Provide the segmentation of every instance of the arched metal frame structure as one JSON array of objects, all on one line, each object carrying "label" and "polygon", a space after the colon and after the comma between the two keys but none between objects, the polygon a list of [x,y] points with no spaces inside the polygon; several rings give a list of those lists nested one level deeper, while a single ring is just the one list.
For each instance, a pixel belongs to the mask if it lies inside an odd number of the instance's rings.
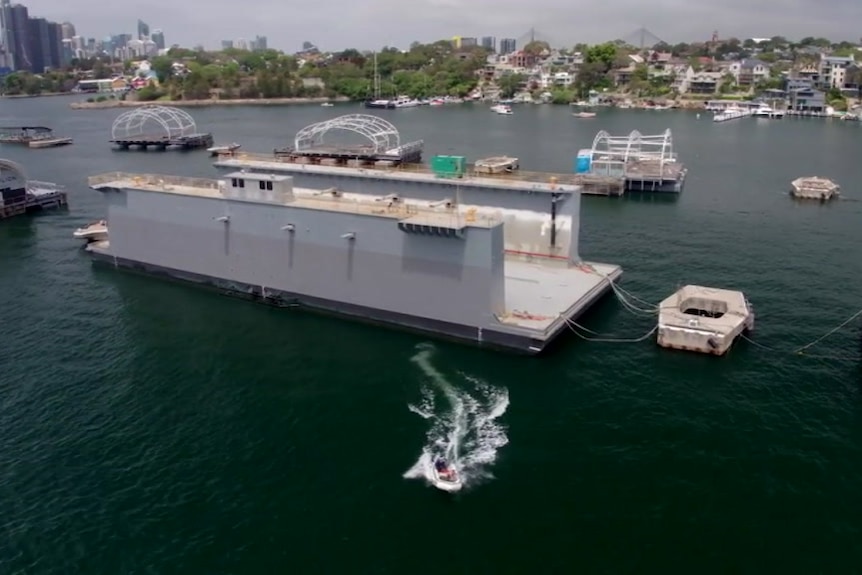
[{"label": "arched metal frame structure", "polygon": [[197,132],[196,124],[193,118],[186,112],[177,108],[158,105],[148,105],[125,112],[114,120],[111,131],[112,140],[132,140],[140,138],[162,138],[168,140],[189,136]]},{"label": "arched metal frame structure", "polygon": [[591,151],[592,160],[603,159],[618,161],[625,163],[632,161],[643,161],[658,162],[663,168],[666,163],[676,161],[676,156],[673,151],[673,143],[671,130],[667,129],[662,135],[643,135],[636,130],[624,137],[617,137],[611,136],[605,131],[601,131],[595,136]]},{"label": "arched metal frame structure", "polygon": [[295,151],[300,152],[312,151],[323,146],[325,136],[332,131],[346,131],[361,135],[371,142],[374,154],[382,154],[400,148],[400,135],[397,129],[389,122],[377,116],[361,114],[349,114],[307,126],[296,134],[294,145]]}]

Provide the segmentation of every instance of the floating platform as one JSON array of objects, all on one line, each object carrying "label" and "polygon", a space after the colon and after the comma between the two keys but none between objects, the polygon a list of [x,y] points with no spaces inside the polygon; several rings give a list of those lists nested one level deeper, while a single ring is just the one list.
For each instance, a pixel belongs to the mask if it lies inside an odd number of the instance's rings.
[{"label": "floating platform", "polygon": [[159,136],[151,137],[138,137],[126,139],[112,139],[111,142],[122,149],[128,149],[135,148],[145,150],[152,147],[153,148],[164,150],[169,149],[190,149],[207,148],[213,145],[213,136],[208,133],[201,133],[175,137],[163,137]]},{"label": "floating platform", "polygon": [[802,177],[792,181],[790,193],[794,198],[803,199],[814,199],[822,201],[827,201],[840,194],[840,186],[830,179],[817,177]]},{"label": "floating platform", "polygon": [[51,128],[40,126],[25,126],[21,127],[0,127],[0,143],[10,143],[27,145],[30,148],[46,148],[67,145],[73,143],[73,139],[69,137],[55,137]]},{"label": "floating platform", "polygon": [[51,138],[32,140],[28,143],[28,147],[36,149],[55,147],[73,144],[73,138],[69,137],[64,138]]},{"label": "floating platform", "polygon": [[31,182],[27,183],[29,187],[24,195],[16,199],[8,199],[0,198],[0,219],[4,219],[19,215],[50,209],[62,208],[68,205],[66,192],[60,189],[53,184],[45,182]]},{"label": "floating platform", "polygon": [[744,332],[754,330],[754,311],[742,292],[694,285],[689,285],[682,288],[664,300],[660,305],[657,342],[662,347],[723,356],[731,347],[735,339]]},{"label": "floating platform", "polygon": [[67,194],[61,187],[53,183],[28,180],[22,166],[9,160],[0,159],[0,174],[4,186],[0,191],[0,219],[8,218],[42,210],[59,208],[67,206]]},{"label": "floating platform", "polygon": [[221,155],[231,155],[237,150],[241,147],[241,144],[235,143],[224,145],[213,146],[207,149],[211,156],[215,157]]},{"label": "floating platform", "polygon": [[[348,114],[307,126],[297,133],[292,147],[274,150],[274,156],[290,162],[305,164],[340,165],[364,165],[368,164],[395,165],[420,162],[425,143],[421,140],[403,143],[397,129],[389,122],[377,116],[362,114]],[[338,133],[360,136],[365,140],[360,144],[335,141],[331,136]]]},{"label": "floating platform", "polygon": [[184,150],[202,148],[207,148],[213,145],[213,136],[209,133],[198,132],[194,119],[186,112],[178,108],[156,105],[146,105],[124,112],[114,120],[111,130],[111,142],[121,149],[135,148],[146,150],[152,147],[163,151],[169,148]]},{"label": "floating platform", "polygon": [[599,195],[620,195],[625,192],[647,192],[678,193],[682,191],[687,173],[686,167],[680,162],[673,150],[673,139],[670,129],[659,135],[644,135],[635,130],[625,137],[612,136],[601,130],[595,137],[591,148],[580,150],[576,160],[575,171],[584,186],[584,193],[593,193]]},{"label": "floating platform", "polygon": [[474,172],[484,174],[491,174],[510,173],[519,169],[519,162],[518,158],[506,156],[499,156],[478,160],[474,164]]}]

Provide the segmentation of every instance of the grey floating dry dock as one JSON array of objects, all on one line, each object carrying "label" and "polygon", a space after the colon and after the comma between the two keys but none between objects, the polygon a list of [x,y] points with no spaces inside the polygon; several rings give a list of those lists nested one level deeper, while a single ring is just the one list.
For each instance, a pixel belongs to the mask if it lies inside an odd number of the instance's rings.
[{"label": "grey floating dry dock", "polygon": [[[109,232],[104,239],[92,238],[85,250],[97,261],[215,287],[227,293],[277,305],[306,307],[458,340],[530,354],[539,353],[608,290],[623,271],[617,265],[584,263],[578,251],[580,194],[504,193],[494,189],[451,196],[449,187],[419,186],[401,189],[417,195],[399,195],[369,184],[361,191],[295,186],[293,177],[282,174],[241,172],[228,173],[220,181],[162,175],[114,173],[91,177],[89,186],[105,194]],[[90,240],[83,229],[76,237]]]},{"label": "grey floating dry dock", "polygon": [[805,199],[815,199],[823,201],[829,200],[836,196],[840,193],[840,186],[830,179],[817,177],[802,177],[795,180],[791,183],[791,194],[794,198]]},{"label": "grey floating dry dock", "polygon": [[752,307],[742,292],[694,285],[687,285],[664,300],[660,306],[657,343],[662,347],[723,356],[731,347],[736,337],[754,328],[754,315]]},{"label": "grey floating dry dock", "polygon": [[125,112],[116,118],[112,125],[110,142],[122,149],[136,148],[145,150],[151,147],[162,150],[170,148],[181,149],[207,148],[213,145],[213,134],[198,132],[194,119],[186,112],[177,108],[157,105],[148,105]]},{"label": "grey floating dry dock", "polygon": [[0,219],[3,219],[36,211],[47,209],[63,207],[67,205],[67,196],[60,186],[52,183],[27,180],[23,166],[11,161],[0,159],[0,181],[3,185],[0,189]]}]

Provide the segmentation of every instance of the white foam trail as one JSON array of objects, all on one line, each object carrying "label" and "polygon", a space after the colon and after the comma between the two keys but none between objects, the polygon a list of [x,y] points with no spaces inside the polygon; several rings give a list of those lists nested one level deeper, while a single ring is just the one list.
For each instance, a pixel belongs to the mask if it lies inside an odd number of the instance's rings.
[{"label": "white foam trail", "polygon": [[508,443],[505,427],[497,421],[505,412],[509,404],[508,390],[491,385],[479,379],[463,373],[458,374],[463,381],[461,388],[454,385],[431,363],[435,348],[428,344],[420,344],[418,353],[411,359],[429,379],[429,385],[423,386],[421,401],[417,404],[409,404],[408,409],[431,423],[426,435],[426,444],[414,465],[404,474],[404,478],[420,478],[431,479],[434,459],[442,454],[457,469],[465,488],[493,477],[489,469],[496,460],[498,450]]}]

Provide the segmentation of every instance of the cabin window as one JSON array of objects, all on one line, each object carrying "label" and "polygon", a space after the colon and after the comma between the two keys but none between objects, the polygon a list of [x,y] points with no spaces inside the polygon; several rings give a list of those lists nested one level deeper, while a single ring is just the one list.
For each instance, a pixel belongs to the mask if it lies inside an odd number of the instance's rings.
[{"label": "cabin window", "polygon": [[245,184],[244,179],[238,179],[238,187],[240,188],[244,188],[245,186]]},{"label": "cabin window", "polygon": [[266,184],[266,190],[273,190],[273,182],[271,181],[267,181]]},{"label": "cabin window", "polygon": [[264,190],[266,186],[264,181],[259,181],[259,188],[260,190]]},{"label": "cabin window", "polygon": [[234,188],[238,187],[238,181],[236,178],[232,178],[231,183]]}]

